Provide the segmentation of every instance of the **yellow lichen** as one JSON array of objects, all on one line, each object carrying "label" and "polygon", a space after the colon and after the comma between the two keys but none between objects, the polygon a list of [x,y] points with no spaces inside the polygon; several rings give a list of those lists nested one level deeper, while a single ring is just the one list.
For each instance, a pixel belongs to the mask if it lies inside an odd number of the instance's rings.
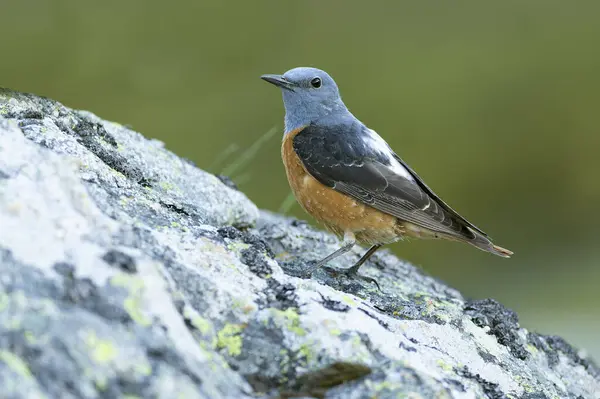
[{"label": "yellow lichen", "polygon": [[91,354],[93,359],[97,362],[103,364],[109,363],[114,360],[117,356],[117,351],[112,341],[102,339],[97,337],[96,333],[94,331],[90,331],[85,338],[85,342],[91,350]]},{"label": "yellow lichen", "polygon": [[99,391],[105,391],[107,387],[108,382],[106,376],[96,376],[92,379],[94,380],[94,384]]},{"label": "yellow lichen", "polygon": [[23,334],[28,344],[35,344],[37,341],[36,337],[34,335],[31,331],[25,331]]},{"label": "yellow lichen", "polygon": [[133,320],[137,323],[143,326],[149,326],[151,323],[150,319],[143,313],[141,309],[140,298],[136,296],[130,296],[125,299],[124,306],[125,309]]},{"label": "yellow lichen", "polygon": [[9,298],[8,295],[2,292],[0,292],[0,311],[1,311],[5,310],[9,302]]},{"label": "yellow lichen", "polygon": [[272,309],[272,311],[275,321],[280,324],[291,332],[299,336],[305,336],[306,332],[301,326],[300,322],[300,318],[296,310],[292,308],[288,308],[287,310],[283,311],[276,309]]},{"label": "yellow lichen", "polygon": [[151,322],[150,318],[143,313],[141,306],[145,286],[143,280],[140,278],[123,273],[119,273],[111,278],[111,284],[115,286],[124,288],[128,290],[129,294],[124,303],[124,308],[135,322],[143,326],[149,326]]},{"label": "yellow lichen", "polygon": [[[374,382],[370,380],[368,380],[366,385],[371,389],[377,393],[379,394],[384,391],[391,391],[402,388],[402,384],[396,382],[384,381],[377,383]],[[399,396],[403,398],[408,396]]]},{"label": "yellow lichen", "polygon": [[300,346],[300,347],[298,351],[301,356],[305,359],[306,363],[306,364],[310,364],[313,360],[315,356],[315,354],[311,343],[311,345],[305,343]]},{"label": "yellow lichen", "polygon": [[184,309],[184,315],[197,330],[203,335],[207,335],[212,331],[212,326],[210,322],[204,318],[188,307],[186,306]]},{"label": "yellow lichen", "polygon": [[0,361],[5,363],[10,369],[19,375],[28,378],[32,377],[31,371],[30,371],[28,366],[25,361],[15,354],[11,352],[3,350],[0,350]]},{"label": "yellow lichen", "polygon": [[237,356],[241,354],[242,342],[242,338],[240,334],[244,327],[243,325],[231,324],[226,324],[217,334],[216,344],[215,346],[219,349],[226,349],[230,356]]},{"label": "yellow lichen", "polygon": [[227,245],[227,249],[233,252],[240,252],[251,247],[251,245],[245,243],[239,242],[232,242]]},{"label": "yellow lichen", "polygon": [[452,366],[444,361],[445,360],[439,359],[438,359],[437,363],[440,368],[446,371],[452,371]]},{"label": "yellow lichen", "polygon": [[135,364],[134,369],[135,372],[139,375],[143,376],[147,376],[151,375],[152,371],[152,367],[147,363],[144,361],[138,364]]},{"label": "yellow lichen", "polygon": [[344,294],[344,295],[341,296],[342,301],[348,305],[351,306],[356,306],[356,302],[349,296]]},{"label": "yellow lichen", "polygon": [[168,191],[172,190],[174,187],[170,182],[162,181],[159,184],[159,185],[163,190]]}]

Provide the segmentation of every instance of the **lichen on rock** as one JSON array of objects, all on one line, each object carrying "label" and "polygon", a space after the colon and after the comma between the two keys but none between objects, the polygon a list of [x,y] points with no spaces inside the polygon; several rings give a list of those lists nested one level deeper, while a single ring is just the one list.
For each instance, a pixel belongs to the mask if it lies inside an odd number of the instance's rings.
[{"label": "lichen on rock", "polygon": [[[224,177],[214,177],[165,149],[162,143],[86,112],[73,110],[48,99],[0,88],[0,380],[3,398],[125,398],[129,397],[200,398],[302,397],[353,398],[423,397],[432,398],[596,398],[600,388],[598,367],[559,337],[537,335],[519,327],[517,315],[493,300],[468,301],[457,291],[383,250],[360,271],[379,280],[382,289],[319,268],[309,280],[301,273],[307,262],[329,253],[340,244],[336,238],[299,221],[260,210]],[[360,256],[359,249],[333,262],[333,266],[345,267]]]}]

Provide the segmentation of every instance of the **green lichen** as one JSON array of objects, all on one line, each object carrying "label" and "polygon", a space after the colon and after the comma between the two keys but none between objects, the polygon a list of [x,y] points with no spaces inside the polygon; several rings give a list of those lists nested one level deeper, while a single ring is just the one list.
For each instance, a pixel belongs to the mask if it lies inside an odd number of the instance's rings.
[{"label": "green lichen", "polygon": [[210,333],[211,329],[211,324],[205,319],[199,316],[195,316],[191,321],[194,326],[199,330],[202,335],[207,335]]},{"label": "green lichen", "polygon": [[344,295],[341,296],[341,300],[345,303],[350,306],[356,306],[356,302],[349,296],[344,294]]},{"label": "green lichen", "polygon": [[117,350],[114,345],[112,341],[102,339],[97,337],[96,333],[93,331],[91,331],[86,334],[85,341],[91,351],[91,356],[97,363],[104,364],[110,363],[112,361],[117,357]]},{"label": "green lichen", "polygon": [[359,335],[353,335],[350,341],[353,349],[356,350],[362,347],[363,345],[361,338]]},{"label": "green lichen", "polygon": [[201,334],[205,336],[211,333],[212,327],[211,323],[207,320],[198,314],[187,306],[184,309],[184,316]]},{"label": "green lichen", "polygon": [[138,375],[145,377],[150,376],[152,373],[152,368],[150,364],[149,364],[144,360],[140,363],[138,363],[134,365],[134,372]]},{"label": "green lichen", "polygon": [[232,302],[232,307],[234,310],[237,309],[244,309],[247,305],[246,301],[243,300],[238,298],[234,298]]},{"label": "green lichen", "polygon": [[224,264],[224,266],[234,271],[237,271],[237,268],[235,264],[229,263],[231,264]]},{"label": "green lichen", "polygon": [[140,298],[131,296],[125,300],[124,305],[125,309],[133,320],[137,323],[143,326],[149,326],[151,323],[150,319],[141,311]]},{"label": "green lichen", "polygon": [[[403,389],[402,384],[395,382],[391,382],[386,380],[378,383],[375,383],[369,379],[366,383],[368,388],[378,394],[380,394],[385,391],[393,391]],[[407,396],[398,396],[403,398]],[[378,397],[377,395],[373,397]]]},{"label": "green lichen", "polygon": [[227,249],[235,253],[239,253],[244,250],[250,248],[250,245],[242,242],[232,242],[227,245]]},{"label": "green lichen", "polygon": [[288,351],[283,349],[280,353],[281,360],[280,363],[280,374],[281,378],[278,381],[282,384],[287,382],[287,376],[290,369],[290,356]]},{"label": "green lichen", "polygon": [[532,385],[521,376],[519,375],[515,375],[514,377],[514,381],[518,383],[524,390],[527,393],[531,393],[535,391],[535,389],[533,385]]},{"label": "green lichen", "polygon": [[536,347],[531,344],[527,344],[526,349],[527,347],[527,349],[530,353],[534,354],[538,353],[538,349]]},{"label": "green lichen", "polygon": [[226,324],[217,334],[216,345],[215,345],[217,349],[226,349],[226,350],[230,356],[237,356],[241,354],[242,342],[242,338],[240,335],[244,327],[243,325],[233,324]]},{"label": "green lichen", "polygon": [[442,388],[441,390],[436,391],[435,395],[435,399],[452,399],[452,397],[448,392],[446,389]]},{"label": "green lichen", "polygon": [[28,378],[32,378],[32,375],[26,362],[14,353],[4,350],[0,350],[0,361],[5,363],[9,368],[17,374],[23,377]]},{"label": "green lichen", "polygon": [[437,316],[437,317],[440,321],[445,323],[449,323],[452,319],[450,315],[441,313],[442,314],[438,313]]},{"label": "green lichen", "polygon": [[98,391],[105,391],[107,387],[108,383],[108,379],[107,375],[100,374],[101,371],[93,368],[84,368],[83,373],[84,377],[94,383],[94,385]]},{"label": "green lichen", "polygon": [[451,365],[447,363],[443,360],[442,359],[438,359],[437,363],[439,367],[445,371],[449,372],[453,369]]},{"label": "green lichen", "polygon": [[532,385],[526,382],[524,382],[521,386],[527,394],[528,393],[532,393],[536,391],[535,387]]},{"label": "green lichen", "polygon": [[159,181],[159,186],[165,191],[169,191],[174,189],[174,186],[170,182],[162,181],[160,183]]},{"label": "green lichen", "polygon": [[112,145],[106,141],[107,140],[103,138],[105,137],[99,136],[97,137],[97,141],[103,145],[103,146],[108,147],[112,147]]},{"label": "green lichen", "polygon": [[312,345],[305,343],[300,346],[300,347],[298,351],[301,357],[304,358],[307,365],[311,363],[314,359],[316,354],[315,353],[312,346]]},{"label": "green lichen", "polygon": [[31,331],[24,331],[23,335],[28,344],[32,345],[36,343],[37,341],[37,339]]},{"label": "green lichen", "polygon": [[143,313],[141,304],[142,304],[144,288],[145,288],[143,280],[140,278],[123,273],[119,273],[111,278],[110,282],[114,286],[125,288],[129,293],[128,297],[124,300],[124,308],[133,320],[138,324],[142,326],[149,326],[151,322],[150,318]]},{"label": "green lichen", "polygon": [[94,384],[96,388],[100,391],[105,391],[107,387],[108,383],[107,378],[106,376],[96,376],[94,379]]},{"label": "green lichen", "polygon": [[308,333],[301,326],[299,314],[292,308],[288,308],[287,310],[283,311],[276,309],[271,309],[273,317],[277,324],[281,325],[291,332],[299,336],[304,336]]},{"label": "green lichen", "polygon": [[109,172],[117,177],[124,179],[125,179],[125,175],[122,173],[116,170],[111,168],[109,171]]}]

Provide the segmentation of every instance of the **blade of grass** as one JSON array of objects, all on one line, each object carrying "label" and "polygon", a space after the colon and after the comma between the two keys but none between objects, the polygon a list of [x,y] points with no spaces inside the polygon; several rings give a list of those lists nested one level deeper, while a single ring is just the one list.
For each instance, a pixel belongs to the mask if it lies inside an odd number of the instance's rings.
[{"label": "blade of grass", "polygon": [[221,174],[230,177],[243,167],[247,166],[248,163],[251,162],[260,149],[278,130],[274,127],[273,127],[260,137],[249,147],[241,153],[237,160],[222,170]]},{"label": "blade of grass", "polygon": [[292,192],[290,191],[288,195],[284,200],[280,206],[278,212],[282,214],[287,214],[292,207],[296,204],[296,201],[294,196]]},{"label": "blade of grass", "polygon": [[246,183],[251,180],[252,174],[253,173],[247,172],[249,173],[244,173],[233,178],[232,179],[238,187]]},{"label": "blade of grass", "polygon": [[211,165],[209,166],[208,171],[213,172],[224,163],[224,161],[232,155],[239,150],[239,148],[238,144],[234,143],[232,143],[217,155],[217,156]]}]

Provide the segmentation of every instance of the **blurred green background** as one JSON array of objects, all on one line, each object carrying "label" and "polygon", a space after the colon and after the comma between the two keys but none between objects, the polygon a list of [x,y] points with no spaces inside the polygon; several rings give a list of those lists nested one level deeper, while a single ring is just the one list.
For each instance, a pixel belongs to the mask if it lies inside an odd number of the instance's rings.
[{"label": "blurred green background", "polygon": [[[562,336],[600,359],[600,250],[599,246],[600,204],[600,1],[535,0],[431,2],[295,1],[129,1],[5,0],[0,3],[0,86],[52,97],[71,107],[90,110],[104,118],[127,124],[147,136],[161,139],[173,152],[193,160],[201,167],[218,173],[274,126],[278,132],[263,144],[251,162],[234,170],[233,178],[259,207],[277,211],[289,192],[279,156],[283,111],[280,92],[258,78],[262,73],[281,73],[295,66],[315,66],[330,72],[339,83],[345,103],[357,116],[387,139],[392,146],[450,205],[516,254],[508,261],[456,243],[426,241],[394,244],[391,250],[474,298],[494,297],[518,312],[524,327]],[[231,150],[233,144],[239,149],[219,164],[218,156]],[[296,204],[289,212],[303,219],[307,217]]]}]

